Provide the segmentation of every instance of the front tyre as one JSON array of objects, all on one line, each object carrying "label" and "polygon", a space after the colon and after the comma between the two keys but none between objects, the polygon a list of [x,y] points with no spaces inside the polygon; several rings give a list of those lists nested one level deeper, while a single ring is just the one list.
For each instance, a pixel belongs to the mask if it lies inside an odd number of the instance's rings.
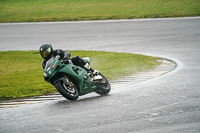
[{"label": "front tyre", "polygon": [[99,75],[103,78],[94,84],[97,88],[97,90],[95,92],[100,95],[106,95],[110,92],[111,86],[110,88],[110,83],[109,82],[103,74],[99,73]]},{"label": "front tyre", "polygon": [[77,88],[73,85],[69,84],[71,83],[67,84],[65,83],[61,80],[62,81],[58,81],[55,85],[56,88],[60,94],[64,97],[69,100],[77,100],[79,96],[79,94]]}]

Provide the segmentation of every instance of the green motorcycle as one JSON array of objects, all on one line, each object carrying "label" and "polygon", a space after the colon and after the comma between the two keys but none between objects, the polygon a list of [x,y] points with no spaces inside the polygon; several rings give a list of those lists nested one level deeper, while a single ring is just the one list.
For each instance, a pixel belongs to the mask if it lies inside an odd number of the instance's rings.
[{"label": "green motorcycle", "polygon": [[[53,57],[47,61],[43,76],[46,82],[48,82],[52,84],[58,91],[62,96],[69,100],[77,100],[79,96],[81,96],[91,92],[95,92],[100,95],[105,95],[109,93],[111,88],[110,85],[109,81],[100,73],[97,75],[93,75],[92,72],[88,72],[84,69],[78,66],[73,65],[73,64],[70,59],[63,61],[59,59],[61,57],[57,56]],[[90,64],[90,59],[91,58],[87,57],[82,59],[84,60],[84,61]]]}]

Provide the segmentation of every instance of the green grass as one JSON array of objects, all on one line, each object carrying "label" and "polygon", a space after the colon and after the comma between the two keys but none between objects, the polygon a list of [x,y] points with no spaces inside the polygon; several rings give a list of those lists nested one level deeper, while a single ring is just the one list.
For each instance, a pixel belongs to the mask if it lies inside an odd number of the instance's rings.
[{"label": "green grass", "polygon": [[62,21],[95,20],[118,19],[124,19],[145,18],[171,17],[200,16],[200,0],[55,0],[0,0],[0,22],[25,22],[48,21]]},{"label": "green grass", "polygon": [[[0,69],[0,101],[5,100],[16,99],[35,96],[40,95],[45,95],[51,93],[58,92],[51,84],[45,82],[43,78],[43,70],[41,66],[42,59],[37,51],[8,51],[6,52],[0,52],[0,59],[1,57],[0,64],[1,64]],[[143,71],[154,67],[160,63],[154,61],[159,58],[141,55],[125,53],[102,52],[92,51],[70,51],[72,54],[72,56],[89,57],[91,58],[91,65],[93,68],[98,70],[106,76],[110,81],[118,78],[122,78],[123,76],[138,72],[139,71]]]}]

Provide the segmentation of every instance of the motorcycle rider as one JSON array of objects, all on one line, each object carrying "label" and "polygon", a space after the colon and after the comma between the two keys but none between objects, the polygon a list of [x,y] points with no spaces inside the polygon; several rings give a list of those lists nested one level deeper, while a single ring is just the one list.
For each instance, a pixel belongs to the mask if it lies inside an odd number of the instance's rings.
[{"label": "motorcycle rider", "polygon": [[[42,61],[42,65],[43,69],[45,68],[46,64],[46,63],[49,59],[58,55],[60,56],[60,59],[64,60],[68,60],[70,58],[71,54],[70,52],[62,51],[64,50],[60,49],[53,50],[53,48],[51,44],[44,44],[40,46],[39,51],[41,56],[44,60]],[[95,69],[91,68],[89,64],[85,62],[84,61],[81,57],[77,56],[75,56],[71,58],[72,63],[77,66],[79,66],[87,70],[87,71],[91,71],[94,75],[97,74],[99,74],[99,71],[97,70],[93,70]]]}]

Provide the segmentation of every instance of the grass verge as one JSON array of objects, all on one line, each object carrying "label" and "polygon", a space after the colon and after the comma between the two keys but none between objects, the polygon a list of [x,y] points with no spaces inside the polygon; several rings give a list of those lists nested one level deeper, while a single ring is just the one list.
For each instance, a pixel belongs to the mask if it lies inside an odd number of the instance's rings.
[{"label": "grass verge", "polygon": [[[44,95],[56,92],[58,91],[50,84],[45,82],[43,78],[43,70],[41,66],[42,59],[37,51],[7,51],[5,52],[0,52],[0,59],[1,57],[0,64],[1,64],[0,69],[0,101],[7,100],[23,98],[27,97],[31,97],[39,95]],[[118,78],[122,78],[124,76],[135,73],[139,71],[143,71],[152,68],[156,66],[161,63],[154,61],[160,58],[135,54],[123,53],[108,52],[90,51],[70,51],[72,56],[89,57],[91,58],[91,65],[93,68],[98,70],[106,76],[110,81]]]},{"label": "grass verge", "polygon": [[149,18],[172,17],[200,16],[200,0],[55,0],[0,0],[0,22],[6,23],[7,22],[31,22],[54,21],[68,21],[91,20],[96,20],[117,19],[124,19],[145,18]]}]

